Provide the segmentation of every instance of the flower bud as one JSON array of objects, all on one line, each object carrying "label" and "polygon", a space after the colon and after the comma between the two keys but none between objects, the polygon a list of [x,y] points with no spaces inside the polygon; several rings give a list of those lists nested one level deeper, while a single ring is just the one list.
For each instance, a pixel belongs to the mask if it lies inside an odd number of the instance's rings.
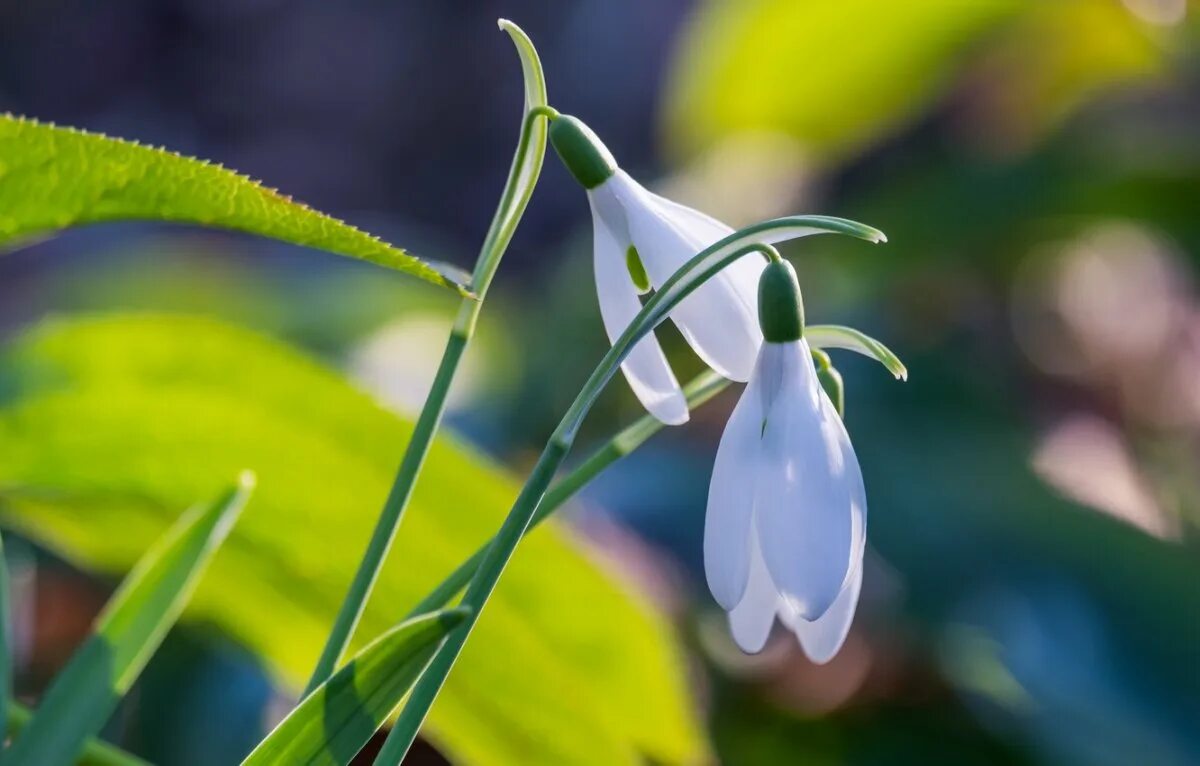
[{"label": "flower bud", "polygon": [[759,320],[764,338],[767,342],[780,343],[794,342],[802,338],[804,329],[804,314],[802,298],[794,269],[788,261],[781,259],[773,259],[763,271],[759,283],[758,297],[759,305]]},{"label": "flower bud", "polygon": [[814,359],[818,379],[827,395],[833,404],[839,416],[844,417],[845,413],[845,399],[843,378],[833,365],[828,354],[819,349],[813,349],[811,353]]},{"label": "flower bud", "polygon": [[616,172],[617,164],[611,153],[591,129],[578,119],[568,115],[560,115],[550,123],[549,134],[550,142],[568,170],[585,189],[592,189],[600,185]]}]

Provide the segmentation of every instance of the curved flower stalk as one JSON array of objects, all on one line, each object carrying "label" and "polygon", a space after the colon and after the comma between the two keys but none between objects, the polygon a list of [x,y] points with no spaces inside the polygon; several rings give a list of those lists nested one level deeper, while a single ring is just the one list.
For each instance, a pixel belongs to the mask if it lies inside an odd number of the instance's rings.
[{"label": "curved flower stalk", "polygon": [[[559,114],[549,129],[550,141],[573,176],[587,191],[593,219],[595,280],[602,319],[610,342],[615,342],[641,308],[640,294],[661,288],[693,255],[733,233],[733,229],[705,214],[649,192],[618,167],[615,160],[597,136],[577,118]],[[708,366],[728,379],[745,382],[750,376],[762,337],[757,320],[757,284],[766,262],[759,254],[749,254],[734,262],[676,306],[670,315],[689,345]],[[635,346],[621,367],[632,390],[649,412],[668,425],[682,424],[689,418],[684,394],[654,334],[649,334]],[[764,243],[778,242],[787,237],[763,238]]]},{"label": "curved flower stalk", "polygon": [[449,636],[415,686],[375,761],[382,766],[396,766],[403,760],[429,710],[522,537],[533,522],[556,472],[569,452],[581,424],[605,385],[610,381],[635,346],[661,323],[679,304],[728,265],[753,252],[778,260],[778,253],[763,240],[777,241],[811,233],[842,233],[874,242],[886,241],[881,231],[852,221],[824,216],[794,216],[754,224],[730,235],[702,250],[683,265],[642,307],[592,373],[554,431],[504,521],[475,568],[461,603],[472,610],[464,623]]},{"label": "curved flower stalk", "polygon": [[[729,420],[719,446],[710,485],[704,540],[705,573],[715,600],[727,611],[734,640],[746,652],[762,650],[776,617],[796,635],[805,653],[815,662],[826,663],[841,648],[853,619],[861,586],[867,511],[865,489],[858,461],[836,405],[822,387],[820,376],[836,376],[822,352],[815,360],[804,331],[803,305],[792,265],[780,259],[765,267],[759,289],[760,322],[764,337],[753,374]],[[822,345],[833,345],[847,334],[836,328]],[[870,347],[860,334],[850,334],[858,350]],[[873,350],[872,355],[884,359],[895,356]],[[834,391],[840,392],[840,378],[832,377]],[[894,374],[906,374],[897,359]]]},{"label": "curved flower stalk", "polygon": [[532,195],[543,163],[547,129],[545,120],[556,113],[547,106],[546,85],[538,54],[528,36],[512,22],[501,19],[497,25],[510,36],[520,57],[525,87],[525,107],[518,144],[502,196],[480,251],[470,283],[473,295],[462,299],[434,379],[374,529],[305,690],[305,697],[331,676],[348,647],[401,522],[436,432],[440,427],[448,392],[467,346],[473,336],[480,311],[494,275]]},{"label": "curved flower stalk", "polygon": [[[530,524],[532,528],[551,516],[580,490],[609,466],[631,453],[664,427],[663,423],[648,413],[617,434],[552,486],[539,504]],[[824,348],[851,348],[849,338],[860,338],[864,341],[854,349],[882,363],[899,378],[906,378],[907,372],[901,362],[884,344],[858,331],[831,325],[806,326],[805,335],[815,359],[819,359],[818,376],[827,375],[836,382],[822,383],[831,399],[836,405],[840,398],[840,376],[830,362]],[[487,552],[489,540],[464,561],[433,590],[406,614],[410,618],[445,607],[468,583]],[[689,410],[703,405],[728,387],[730,381],[709,369],[701,373],[683,387]]]}]

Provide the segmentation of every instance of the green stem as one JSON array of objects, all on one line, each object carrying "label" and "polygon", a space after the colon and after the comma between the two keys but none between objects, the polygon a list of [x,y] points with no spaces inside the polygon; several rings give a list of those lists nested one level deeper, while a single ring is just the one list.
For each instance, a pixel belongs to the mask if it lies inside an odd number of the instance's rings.
[{"label": "green stem", "polygon": [[522,490],[471,579],[462,603],[471,610],[465,622],[451,633],[419,679],[376,760],[378,766],[398,766],[407,753],[433,703],[519,541],[532,522],[555,472],[568,452],[584,418],[608,381],[613,377],[636,343],[656,328],[679,303],[732,262],[754,251],[769,257],[774,249],[767,242],[815,233],[843,233],[878,242],[884,239],[881,232],[848,220],[819,216],[795,216],[759,223],[734,233],[698,253],[666,281],[649,299],[599,363],[556,428]]},{"label": "green stem", "polygon": [[[530,525],[530,530],[557,511],[562,505],[612,464],[631,453],[664,427],[663,423],[651,415],[646,414],[614,436],[550,488],[539,505]],[[462,563],[409,611],[407,619],[445,607],[467,585],[486,553],[489,540]],[[711,370],[706,370],[683,387],[688,409],[693,411],[707,402],[729,386],[730,381]],[[829,330],[829,337],[823,334],[811,342],[814,358],[824,358],[824,365],[835,371],[822,348],[822,344],[839,342],[831,334],[841,328],[815,324],[811,329],[823,333]]]},{"label": "green stem", "polygon": [[769,252],[772,247],[755,242],[744,244],[735,235],[704,251],[686,264],[654,294],[600,362],[552,435],[521,492],[474,573],[461,604],[471,609],[465,623],[450,634],[416,684],[375,762],[383,766],[399,766],[412,744],[426,716],[517,545],[534,518],[554,474],[569,451],[580,424],[604,386],[612,377],[635,343],[655,328],[680,301],[734,260],[752,252]]},{"label": "green stem", "polygon": [[[617,434],[551,487],[545,495],[530,523],[531,529],[553,514],[569,499],[613,463],[632,452],[648,439],[663,428],[664,424],[656,418],[647,414]],[[445,607],[469,582],[485,556],[492,540],[478,549],[409,611],[409,618]],[[730,382],[711,370],[700,374],[683,388],[690,410],[702,405],[727,387]]]},{"label": "green stem", "polygon": [[[537,133],[538,120],[549,119],[551,109],[535,106],[526,112],[513,165],[496,213],[480,251],[471,285],[474,296],[462,300],[437,372],[372,535],[316,665],[301,698],[305,697],[331,676],[347,649],[401,523],[416,482],[442,419],[448,393],[467,345],[474,333],[476,322],[489,286],[532,193],[544,153],[544,131]],[[536,142],[535,152],[529,152]]]},{"label": "green stem", "polygon": [[[149,766],[147,762],[97,739],[92,738],[87,740],[76,761],[76,766]],[[7,709],[6,730],[10,739],[22,730],[32,718],[33,712],[18,703],[14,700],[10,700]]]},{"label": "green stem", "polygon": [[[569,450],[569,444],[553,438],[545,447],[526,483],[492,542],[486,549],[463,598],[462,605],[475,609],[486,603],[518,543],[530,525],[538,504],[559,466]],[[473,613],[467,617],[464,625],[451,633],[420,677],[376,759],[376,764],[400,764],[407,753],[427,713],[467,640],[476,621]]]},{"label": "green stem", "polygon": [[432,386],[416,424],[389,493],[350,587],[339,611],[315,668],[301,697],[302,700],[332,675],[349,644],[400,524],[417,479],[443,415],[447,393],[469,339],[456,331],[449,338]]}]

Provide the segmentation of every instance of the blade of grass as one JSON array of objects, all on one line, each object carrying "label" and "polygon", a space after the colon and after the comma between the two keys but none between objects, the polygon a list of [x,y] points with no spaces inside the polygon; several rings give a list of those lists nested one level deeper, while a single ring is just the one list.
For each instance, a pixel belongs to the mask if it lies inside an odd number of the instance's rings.
[{"label": "blade of grass", "polygon": [[0,720],[7,721],[12,694],[12,678],[13,672],[10,594],[10,580],[5,556],[2,536],[0,536]]},{"label": "blade of grass", "polygon": [[243,762],[243,766],[291,766],[295,764],[330,766],[349,763],[399,704],[449,631],[462,622],[467,613],[465,609],[452,609],[422,615],[406,621],[376,639],[304,699],[254,750]]},{"label": "blade of grass", "polygon": [[520,57],[524,76],[526,105],[518,145],[502,197],[481,249],[470,287],[476,297],[463,299],[437,371],[389,493],[355,575],[305,690],[306,695],[331,675],[349,644],[401,522],[412,492],[444,413],[446,398],[462,356],[474,332],[476,322],[491,281],[531,196],[542,166],[546,141],[546,87],[538,55],[526,34],[512,23],[502,20],[499,26],[511,36]]},{"label": "blade of grass", "polygon": [[[147,762],[99,739],[89,738],[85,742],[75,762],[75,766],[150,766]],[[10,738],[14,737],[27,726],[33,715],[32,711],[13,700],[9,703],[7,715],[7,733]]]},{"label": "blade of grass", "polygon": [[207,564],[227,535],[245,503],[253,484],[253,476],[247,473],[213,504],[198,506],[186,512],[138,562],[101,613],[93,632],[51,684],[28,726],[18,736],[5,755],[5,763],[20,766],[50,766],[73,763],[87,738],[96,734],[142,670],[185,605]]}]

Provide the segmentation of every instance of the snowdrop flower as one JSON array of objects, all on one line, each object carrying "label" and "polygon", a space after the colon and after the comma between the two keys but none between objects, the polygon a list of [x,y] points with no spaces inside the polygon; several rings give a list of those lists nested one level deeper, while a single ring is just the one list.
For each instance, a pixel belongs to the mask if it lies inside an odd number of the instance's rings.
[{"label": "snowdrop flower", "polygon": [[[731,228],[708,216],[647,191],[620,168],[596,135],[576,118],[560,114],[549,128],[550,141],[575,179],[587,189],[594,225],[594,270],[602,318],[610,342],[618,338],[642,306],[638,295],[659,287],[692,256],[733,232]],[[726,378],[744,382],[749,378],[762,337],[757,321],[757,282],[766,263],[759,254],[750,254],[730,265],[678,305],[671,315],[685,339],[706,364]],[[680,386],[656,338],[651,333],[638,343],[622,365],[623,374],[646,409],[666,424],[681,424],[688,419],[687,405]]]},{"label": "snowdrop flower", "polygon": [[849,629],[859,597],[866,526],[866,496],[858,462],[837,409],[822,388],[804,332],[803,308],[794,270],[786,261],[778,260],[765,267],[759,287],[759,315],[764,338],[751,379],[729,421],[719,445],[710,485],[704,540],[706,578],[717,602],[728,612],[733,638],[744,651],[757,652],[763,648],[776,617],[797,637],[805,653],[815,662],[828,662],[840,648]]}]

